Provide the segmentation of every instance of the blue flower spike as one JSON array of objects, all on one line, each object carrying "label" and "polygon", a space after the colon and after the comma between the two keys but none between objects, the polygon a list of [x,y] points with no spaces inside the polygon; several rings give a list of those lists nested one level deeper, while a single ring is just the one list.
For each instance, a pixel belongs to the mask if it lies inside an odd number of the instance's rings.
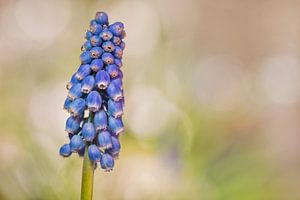
[{"label": "blue flower spike", "polygon": [[85,35],[85,40],[81,46],[80,65],[76,72],[72,76],[67,85],[68,94],[64,102],[63,108],[68,111],[70,115],[66,120],[65,128],[70,142],[62,145],[59,150],[59,154],[63,157],[68,157],[75,153],[82,157],[84,157],[92,161],[95,167],[99,164],[104,171],[108,172],[113,169],[115,164],[114,160],[118,158],[121,147],[119,139],[120,133],[124,132],[124,125],[122,120],[124,103],[123,76],[121,69],[123,65],[122,59],[125,46],[124,39],[126,35],[124,28],[124,24],[120,22],[109,23],[108,15],[104,12],[97,12],[94,19],[89,22],[87,31]]}]

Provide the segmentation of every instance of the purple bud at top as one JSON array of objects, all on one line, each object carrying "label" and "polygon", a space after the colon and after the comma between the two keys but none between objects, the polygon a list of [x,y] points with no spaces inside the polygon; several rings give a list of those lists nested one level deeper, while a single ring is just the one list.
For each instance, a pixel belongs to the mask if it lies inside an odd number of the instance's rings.
[{"label": "purple bud at top", "polygon": [[109,95],[109,97],[115,101],[118,101],[122,99],[123,97],[122,91],[120,87],[115,85],[114,83],[110,83],[107,88],[106,90],[108,95]]},{"label": "purple bud at top", "polygon": [[74,100],[81,97],[82,95],[81,89],[81,85],[82,84],[78,83],[74,85],[73,85],[69,91],[68,94],[68,98],[73,101]]},{"label": "purple bud at top", "polygon": [[125,42],[122,41],[120,45],[119,45],[122,50],[126,49],[125,48]]},{"label": "purple bud at top", "polygon": [[113,34],[110,32],[112,31],[110,31],[106,29],[107,30],[103,30],[100,34],[101,39],[104,41],[108,41],[112,39],[113,38]]},{"label": "purple bud at top", "polygon": [[93,58],[99,58],[101,55],[103,51],[101,47],[93,47],[90,51],[90,57]]},{"label": "purple bud at top", "polygon": [[112,142],[110,133],[107,131],[102,131],[100,132],[99,132],[98,136],[97,140],[98,138],[98,144],[100,148],[105,150],[106,149],[112,148]]},{"label": "purple bud at top", "polygon": [[111,78],[114,78],[118,76],[119,69],[117,65],[113,64],[112,65],[108,65],[106,68],[107,73],[109,74]]},{"label": "purple bud at top", "polygon": [[100,70],[96,75],[95,82],[96,80],[96,84],[99,89],[106,89],[110,82],[110,78],[109,74],[105,71],[104,70]]},{"label": "purple bud at top", "polygon": [[77,134],[80,130],[80,126],[81,120],[79,118],[70,116],[67,120],[66,123],[66,127],[65,129],[67,133],[73,134]]},{"label": "purple bud at top", "polygon": [[81,91],[86,94],[90,93],[92,89],[93,89],[95,84],[95,80],[93,76],[89,75],[90,76],[85,77],[82,82],[81,87]]},{"label": "purple bud at top", "polygon": [[117,137],[112,136],[111,138],[112,140],[112,148],[107,151],[112,155],[112,156],[115,160],[116,159],[118,158],[121,147],[119,140]]},{"label": "purple bud at top", "polygon": [[124,24],[120,22],[115,22],[115,23],[109,26],[109,30],[113,33],[113,35],[117,36],[121,36],[122,34],[123,29],[124,31]]},{"label": "purple bud at top", "polygon": [[114,44],[110,41],[107,41],[102,44],[102,49],[103,47],[104,51],[108,52],[112,52],[116,49],[115,48]]},{"label": "purple bud at top", "polygon": [[93,141],[94,137],[95,139],[96,133],[93,123],[89,122],[86,123],[85,122],[82,128],[82,135],[85,140],[90,142]]},{"label": "purple bud at top", "polygon": [[82,64],[89,64],[91,61],[90,52],[88,51],[81,53],[80,58]]},{"label": "purple bud at top", "polygon": [[102,26],[99,24],[94,24],[90,26],[90,30],[93,34],[97,35],[101,33],[102,29]]},{"label": "purple bud at top", "polygon": [[75,100],[70,104],[69,112],[70,112],[72,116],[76,117],[77,116],[81,116],[83,113],[85,109],[85,100],[81,98],[79,98]]},{"label": "purple bud at top", "polygon": [[68,98],[66,98],[64,104],[63,108],[66,110],[69,110],[70,105],[72,102],[72,100]]},{"label": "purple bud at top", "polygon": [[102,99],[100,95],[97,91],[94,91],[90,92],[86,99],[86,103],[88,107],[88,108],[91,112],[95,112],[99,111],[100,108],[102,104]]},{"label": "purple bud at top", "polygon": [[122,41],[120,37],[116,36],[114,36],[112,40],[112,42],[116,45],[120,45],[120,44]]},{"label": "purple bud at top", "polygon": [[120,68],[123,66],[122,61],[121,59],[116,59],[115,58],[114,63]]},{"label": "purple bud at top", "polygon": [[114,161],[113,157],[109,154],[108,153],[104,153],[101,157],[100,164],[101,164],[101,168],[105,170],[107,172],[111,171],[113,169],[114,165]]},{"label": "purple bud at top", "polygon": [[90,41],[88,39],[83,45],[81,48],[82,51],[89,51],[92,47],[92,45]]},{"label": "purple bud at top", "polygon": [[115,58],[121,59],[123,55],[123,50],[118,46],[116,46],[114,53]]},{"label": "purple bud at top", "polygon": [[90,75],[91,72],[90,65],[86,64],[85,65],[81,65],[78,69],[76,73],[76,78],[79,80],[81,80],[87,76]]},{"label": "purple bud at top", "polygon": [[108,108],[107,108],[110,115],[116,118],[118,118],[122,116],[123,114],[123,104],[120,102],[114,102],[114,101],[110,99],[108,102]]},{"label": "purple bud at top", "polygon": [[70,148],[72,152],[76,152],[84,146],[84,143],[82,139],[79,135],[74,135],[70,141]]},{"label": "purple bud at top", "polygon": [[123,122],[122,122],[121,118],[115,118],[110,116],[108,119],[108,129],[114,133],[115,135],[119,135],[120,133],[124,132],[125,129],[124,128]]},{"label": "purple bud at top", "polygon": [[108,25],[108,15],[104,12],[97,12],[95,18],[95,19],[99,24],[104,25]]},{"label": "purple bud at top", "polygon": [[90,39],[92,46],[100,46],[102,42],[101,38],[98,36],[97,35],[93,35]]},{"label": "purple bud at top", "polygon": [[59,154],[64,157],[68,157],[72,154],[71,149],[69,144],[65,144],[62,146],[61,147],[59,151]]},{"label": "purple bud at top", "polygon": [[103,53],[101,59],[102,57],[103,62],[108,65],[115,63],[114,62],[114,58],[112,54],[110,53]]},{"label": "purple bud at top", "polygon": [[99,110],[101,111],[96,112],[94,116],[94,125],[97,132],[103,130],[105,130],[107,127],[107,115],[104,110]]},{"label": "purple bud at top", "polygon": [[97,72],[102,69],[104,64],[102,60],[100,59],[95,59],[91,62],[90,67],[94,72]]},{"label": "purple bud at top", "polygon": [[88,149],[88,155],[91,161],[95,162],[99,162],[101,158],[101,153],[97,146],[93,144],[89,146]]},{"label": "purple bud at top", "polygon": [[93,36],[93,33],[91,31],[87,31],[86,34],[85,38],[88,40]]}]

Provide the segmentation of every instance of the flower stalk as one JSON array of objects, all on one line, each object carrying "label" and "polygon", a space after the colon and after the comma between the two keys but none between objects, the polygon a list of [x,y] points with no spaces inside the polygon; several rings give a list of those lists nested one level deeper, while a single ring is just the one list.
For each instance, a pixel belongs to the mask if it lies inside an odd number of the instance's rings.
[{"label": "flower stalk", "polygon": [[93,190],[93,186],[94,168],[94,163],[89,159],[87,146],[86,145],[85,150],[83,162],[82,173],[81,192],[81,200],[92,200]]}]

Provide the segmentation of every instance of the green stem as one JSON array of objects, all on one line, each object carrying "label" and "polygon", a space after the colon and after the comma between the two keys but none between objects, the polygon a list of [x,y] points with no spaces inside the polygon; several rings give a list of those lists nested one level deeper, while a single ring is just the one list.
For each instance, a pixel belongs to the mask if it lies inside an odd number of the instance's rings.
[{"label": "green stem", "polygon": [[[85,150],[83,164],[82,173],[81,192],[81,200],[92,200],[93,192],[93,187],[94,169],[94,163],[89,159],[88,152],[88,145],[86,145]],[[94,116],[90,114],[88,121],[92,121],[93,117]]]},{"label": "green stem", "polygon": [[87,147],[86,147],[84,155],[83,166],[82,170],[82,174],[81,193],[81,200],[92,200],[93,190],[93,182],[94,170],[94,166],[92,162],[90,160],[88,156],[87,149]]}]

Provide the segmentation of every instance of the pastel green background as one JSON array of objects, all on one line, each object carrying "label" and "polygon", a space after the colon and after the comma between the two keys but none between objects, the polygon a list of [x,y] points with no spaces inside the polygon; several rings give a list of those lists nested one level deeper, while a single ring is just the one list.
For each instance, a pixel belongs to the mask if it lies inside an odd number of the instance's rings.
[{"label": "pastel green background", "polygon": [[79,65],[80,50],[89,21],[97,11],[107,11],[112,22],[119,20],[125,23],[127,34],[123,66],[126,103],[125,120],[126,132],[121,138],[122,150],[113,173],[106,173],[98,168],[95,173],[94,200],[272,200],[300,200],[300,98],[300,2],[290,0],[250,0],[246,1],[234,0],[214,1],[208,0],[156,0],[152,1],[140,0],[108,1],[49,0],[45,1],[31,0],[1,0],[0,6],[0,200],[30,200],[79,199],[82,160],[75,155],[65,160],[58,155],[59,146],[68,140],[64,129],[67,113],[61,109],[66,95],[65,85]]}]

